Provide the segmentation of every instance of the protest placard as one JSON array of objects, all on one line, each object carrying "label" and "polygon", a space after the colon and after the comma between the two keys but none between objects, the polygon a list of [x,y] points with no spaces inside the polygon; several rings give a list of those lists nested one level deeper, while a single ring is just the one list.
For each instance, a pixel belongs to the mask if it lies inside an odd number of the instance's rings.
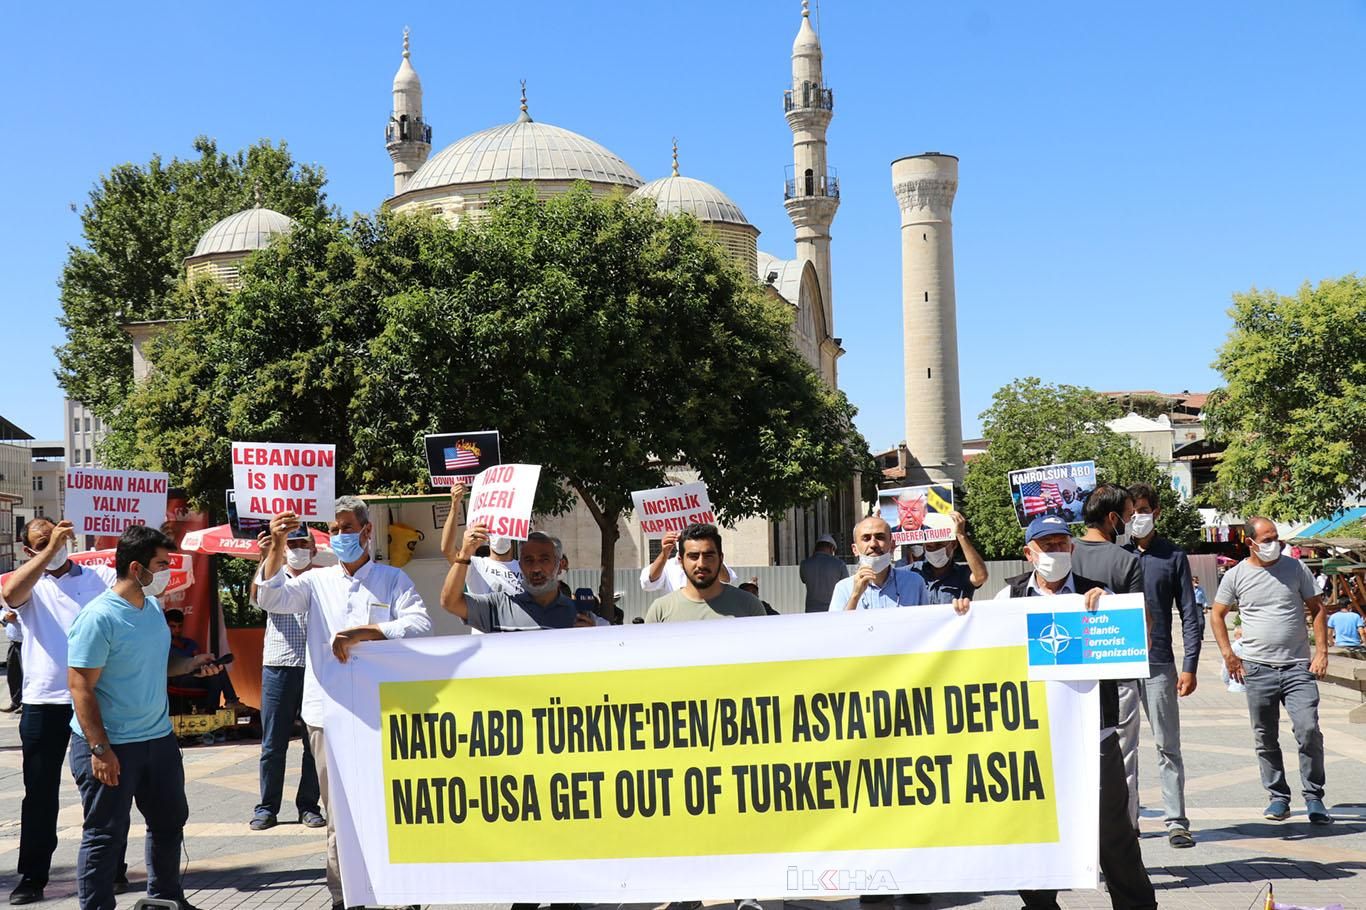
[{"label": "protest placard", "polygon": [[233,442],[231,446],[236,511],[239,518],[268,519],[281,512],[292,512],[304,522],[332,521],[334,517],[335,479],[335,445],[326,444]]},{"label": "protest placard", "polygon": [[958,617],[945,607],[541,632],[534,635],[445,637],[362,643],[348,663],[320,662],[317,673],[327,693],[328,759],[346,905],[573,901],[615,904],[727,899],[736,893],[791,898],[886,893],[1097,887],[1099,707],[1095,682],[1028,681],[1025,605],[1006,603]]},{"label": "protest placard", "polygon": [[424,447],[432,485],[439,488],[471,484],[475,476],[490,467],[501,464],[500,437],[498,431],[476,431],[464,433],[425,435]]},{"label": "protest placard", "polygon": [[955,528],[950,514],[953,510],[953,491],[950,485],[923,485],[879,490],[879,513],[892,529],[893,541],[896,545],[954,540]]},{"label": "protest placard", "polygon": [[66,471],[64,517],[72,522],[77,535],[119,536],[131,525],[161,526],[167,519],[168,474],[156,472],[122,471],[72,467]]},{"label": "protest placard", "polygon": [[1151,675],[1148,660],[1147,621],[1144,594],[1135,594],[1101,596],[1096,611],[1086,611],[1084,597],[1076,594],[1027,598],[1030,678],[1058,680],[1146,678]]},{"label": "protest placard", "polygon": [[1056,515],[1071,523],[1082,522],[1085,501],[1097,484],[1094,460],[1067,463],[1042,466],[1009,472],[1008,476],[1012,501],[1020,526],[1025,527],[1036,517],[1047,514]]},{"label": "protest placard", "polygon": [[510,464],[491,467],[476,476],[468,498],[467,513],[467,526],[484,525],[490,535],[506,537],[516,540],[526,540],[531,528],[531,515],[541,467],[537,465]]},{"label": "protest placard", "polygon": [[706,485],[700,481],[661,488],[631,493],[635,513],[647,539],[659,539],[672,532],[680,532],[693,523],[714,524],[716,520],[708,495]]},{"label": "protest placard", "polygon": [[269,526],[269,521],[263,519],[243,518],[238,513],[236,501],[236,494],[234,490],[227,490],[225,496],[227,513],[230,527],[233,537],[238,539],[255,541],[261,532],[267,530]]}]

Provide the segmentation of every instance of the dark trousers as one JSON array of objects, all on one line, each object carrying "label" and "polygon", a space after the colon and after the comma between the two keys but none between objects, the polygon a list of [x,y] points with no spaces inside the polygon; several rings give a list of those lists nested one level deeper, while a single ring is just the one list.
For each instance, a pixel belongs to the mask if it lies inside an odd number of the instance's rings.
[{"label": "dark trousers", "polygon": [[22,675],[21,642],[10,642],[6,658],[7,680],[11,707],[22,703]]},{"label": "dark trousers", "polygon": [[[1157,906],[1154,890],[1143,863],[1137,834],[1129,819],[1126,775],[1118,734],[1111,734],[1101,741],[1100,756],[1099,828],[1099,860],[1114,910],[1154,910]],[[1019,891],[1025,910],[1057,910],[1056,890]]]},{"label": "dark trousers", "polygon": [[179,688],[202,691],[210,711],[215,711],[227,702],[237,701],[237,697],[227,671],[208,677],[200,677],[190,674],[170,678],[169,685]]},{"label": "dark trousers", "polygon": [[171,734],[157,739],[111,746],[120,763],[119,785],[110,787],[96,780],[92,773],[90,745],[81,735],[71,737],[70,766],[81,796],[84,812],[83,834],[77,860],[78,899],[81,910],[114,910],[116,903],[112,885],[125,852],[132,806],[135,802],[146,823],[146,864],[148,871],[147,896],[176,901],[184,900],[180,879],[180,856],[184,825],[188,817],[183,767],[179,746]]},{"label": "dark trousers", "polygon": [[21,811],[21,831],[17,872],[22,879],[30,879],[41,886],[48,882],[52,855],[58,844],[57,825],[62,764],[71,734],[70,725],[74,709],[68,704],[28,704],[23,707],[19,728],[22,750],[22,770],[24,789]]},{"label": "dark trousers", "polygon": [[[300,715],[304,682],[304,668],[265,666],[262,670],[261,715],[262,721],[262,740],[259,770],[260,782],[260,802],[256,807],[256,813],[278,814],[280,810],[288,747],[296,721]],[[301,815],[307,811],[318,812],[320,795],[318,776],[307,732],[302,737],[303,756],[300,779],[295,798],[295,805]]]}]

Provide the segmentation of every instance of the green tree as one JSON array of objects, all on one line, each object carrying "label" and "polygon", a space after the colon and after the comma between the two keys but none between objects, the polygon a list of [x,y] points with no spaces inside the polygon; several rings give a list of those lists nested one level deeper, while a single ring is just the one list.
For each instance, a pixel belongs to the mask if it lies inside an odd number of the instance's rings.
[{"label": "green tree", "polygon": [[1210,503],[1230,511],[1261,514],[1283,521],[1328,516],[1362,492],[1366,474],[1366,279],[1353,275],[1302,287],[1293,297],[1255,290],[1236,295],[1230,313],[1234,325],[1215,362],[1225,385],[1211,394],[1205,411],[1212,438],[1226,444]]},{"label": "green tree", "polygon": [[661,217],[652,204],[598,198],[582,187],[540,203],[529,189],[504,193],[478,218],[465,219],[456,230],[434,235],[427,253],[450,277],[385,300],[383,322],[351,419],[368,486],[409,483],[423,472],[419,444],[421,434],[475,425],[501,428],[506,454],[545,467],[537,510],[554,514],[580,496],[599,525],[603,558],[601,596],[610,603],[614,549],[631,491],[664,485],[668,470],[686,464],[700,473],[724,519],[772,513],[828,495],[858,471],[874,472],[866,443],[852,426],[854,409],[842,393],[828,389],[791,345],[791,310],[770,300],[688,216]]},{"label": "green tree", "polygon": [[970,522],[974,541],[988,558],[1018,559],[1025,540],[1009,496],[1008,472],[1041,465],[1086,460],[1096,461],[1098,481],[1127,485],[1143,481],[1161,491],[1162,513],[1157,532],[1183,546],[1191,547],[1198,541],[1199,517],[1192,504],[1183,503],[1155,461],[1124,436],[1109,429],[1105,423],[1123,415],[1117,403],[1089,389],[1067,385],[1048,385],[1033,377],[1018,380],[996,392],[991,406],[981,416],[988,451],[970,461],[965,479],[966,496],[965,513]]},{"label": "green tree", "polygon": [[132,386],[130,341],[120,326],[129,322],[183,317],[185,297],[175,294],[185,260],[204,231],[221,218],[251,206],[255,201],[295,218],[322,214],[324,174],[319,168],[296,164],[285,145],[264,141],[232,155],[219,152],[213,140],[201,137],[194,141],[195,158],[166,161],[155,155],[146,165],[122,164],[98,180],[81,215],[83,244],[71,247],[59,283],[63,312],[60,320],[68,341],[57,349],[57,378],[68,393],[107,420],[119,408]]}]

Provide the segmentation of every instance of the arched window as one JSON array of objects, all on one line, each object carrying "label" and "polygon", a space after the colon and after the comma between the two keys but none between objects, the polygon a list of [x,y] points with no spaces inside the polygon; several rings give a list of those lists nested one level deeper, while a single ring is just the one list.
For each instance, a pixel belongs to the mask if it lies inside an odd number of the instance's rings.
[{"label": "arched window", "polygon": [[809,168],[804,171],[804,181],[805,195],[815,195],[814,172]]}]

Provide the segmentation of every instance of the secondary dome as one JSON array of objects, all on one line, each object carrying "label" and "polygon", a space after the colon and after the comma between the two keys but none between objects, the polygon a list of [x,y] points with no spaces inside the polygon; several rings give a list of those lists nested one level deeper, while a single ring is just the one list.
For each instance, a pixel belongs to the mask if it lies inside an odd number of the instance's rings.
[{"label": "secondary dome", "polygon": [[229,216],[216,223],[201,237],[187,262],[202,256],[246,253],[267,247],[273,238],[292,229],[294,223],[292,219],[278,212],[258,206]]},{"label": "secondary dome", "polygon": [[525,115],[518,121],[479,132],[459,140],[435,155],[418,169],[404,188],[403,195],[425,190],[512,181],[585,181],[592,183],[639,187],[643,182],[639,175],[622,159],[599,144],[577,133],[549,124],[535,122]]},{"label": "secondary dome", "polygon": [[633,191],[630,199],[652,199],[662,213],[689,213],[702,222],[750,225],[741,210],[727,195],[713,185],[694,178],[674,175],[655,180]]}]

